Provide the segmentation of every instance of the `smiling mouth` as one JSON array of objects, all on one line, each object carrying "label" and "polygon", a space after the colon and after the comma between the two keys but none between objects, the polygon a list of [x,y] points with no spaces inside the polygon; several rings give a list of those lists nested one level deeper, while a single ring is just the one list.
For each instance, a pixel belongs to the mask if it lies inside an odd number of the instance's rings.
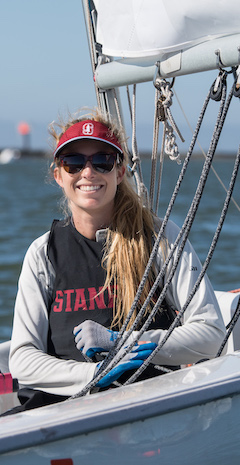
[{"label": "smiling mouth", "polygon": [[99,190],[102,186],[99,185],[95,186],[80,185],[79,188],[82,191],[88,192],[93,191]]}]

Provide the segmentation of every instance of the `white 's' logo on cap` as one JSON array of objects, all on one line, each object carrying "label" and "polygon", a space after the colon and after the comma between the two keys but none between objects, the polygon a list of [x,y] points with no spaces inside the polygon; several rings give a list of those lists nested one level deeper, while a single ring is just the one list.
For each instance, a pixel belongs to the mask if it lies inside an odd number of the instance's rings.
[{"label": "white 's' logo on cap", "polygon": [[94,126],[93,124],[88,122],[89,123],[85,123],[82,128],[82,133],[85,135],[92,135],[94,131]]}]

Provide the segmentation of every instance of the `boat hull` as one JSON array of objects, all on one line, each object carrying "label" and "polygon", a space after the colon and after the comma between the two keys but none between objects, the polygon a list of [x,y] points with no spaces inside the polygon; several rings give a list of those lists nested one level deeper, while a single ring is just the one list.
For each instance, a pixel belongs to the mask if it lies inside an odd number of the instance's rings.
[{"label": "boat hull", "polygon": [[3,418],[0,421],[0,435],[1,465],[8,465],[16,463],[27,465],[69,465],[114,463],[118,465],[151,463],[164,465],[176,463],[178,465],[190,463],[196,465],[225,464],[231,460],[231,465],[240,464],[240,353],[230,355],[170,374],[121,388],[85,397]]},{"label": "boat hull", "polygon": [[112,463],[117,464],[142,464],[146,463],[172,465],[172,464],[185,465],[189,463],[210,465],[211,464],[225,465],[230,460],[231,465],[239,465],[240,419],[239,421],[240,395],[233,398],[227,398],[202,405],[152,418],[105,429],[63,440],[40,445],[6,454],[1,457],[1,465],[7,465],[18,463],[28,465],[37,465],[56,464],[63,465],[68,462],[74,465],[85,463],[89,465]]}]

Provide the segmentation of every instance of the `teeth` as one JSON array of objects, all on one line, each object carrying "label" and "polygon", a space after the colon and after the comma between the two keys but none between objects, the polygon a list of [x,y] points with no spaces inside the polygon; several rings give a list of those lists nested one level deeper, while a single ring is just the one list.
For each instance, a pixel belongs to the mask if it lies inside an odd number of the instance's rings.
[{"label": "teeth", "polygon": [[99,190],[100,188],[100,186],[86,186],[82,185],[78,187],[80,187],[80,190],[85,191],[90,191]]}]

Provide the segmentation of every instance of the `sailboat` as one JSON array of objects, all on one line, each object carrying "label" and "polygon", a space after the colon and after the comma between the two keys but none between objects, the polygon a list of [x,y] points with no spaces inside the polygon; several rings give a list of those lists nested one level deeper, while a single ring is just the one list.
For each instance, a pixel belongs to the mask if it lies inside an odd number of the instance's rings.
[{"label": "sailboat", "polygon": [[[62,403],[36,409],[0,418],[0,456],[2,465],[19,463],[40,465],[119,464],[202,464],[238,465],[240,460],[240,326],[238,318],[240,311],[240,289],[233,292],[215,292],[227,327],[227,335],[216,357],[151,379],[131,383],[109,390],[88,395],[89,389]],[[151,207],[157,209],[164,153],[175,162],[179,162],[179,152],[175,136],[180,133],[171,113],[174,81],[178,76],[210,70],[216,70],[216,78],[212,85],[205,106],[211,98],[219,103],[220,112],[197,188],[202,190],[211,165],[231,99],[240,96],[240,37],[239,22],[240,6],[233,0],[219,2],[179,0],[137,0],[82,0],[98,106],[105,112],[112,115],[120,124],[124,125],[119,87],[133,85],[133,104],[131,108],[132,130],[132,171],[138,192]],[[146,190],[141,170],[141,162],[135,138],[135,86],[142,82],[148,82],[156,87],[156,111],[154,117],[155,137],[153,147],[150,193]],[[8,370],[9,342],[1,344],[1,389],[0,406],[3,411],[18,403],[13,381]],[[221,208],[219,222],[203,266],[204,274],[212,257],[232,196],[233,188],[238,175],[240,156],[238,151],[224,204]],[[190,161],[205,109],[201,114],[163,222],[167,222],[187,166]],[[181,233],[187,236],[193,222],[202,192],[197,191]],[[163,126],[163,140],[159,163],[157,159],[159,126]],[[226,99],[226,82],[229,74],[233,77],[233,85]],[[185,309],[180,309],[177,319],[181,318]],[[223,356],[223,349],[226,344],[227,348]]]}]

